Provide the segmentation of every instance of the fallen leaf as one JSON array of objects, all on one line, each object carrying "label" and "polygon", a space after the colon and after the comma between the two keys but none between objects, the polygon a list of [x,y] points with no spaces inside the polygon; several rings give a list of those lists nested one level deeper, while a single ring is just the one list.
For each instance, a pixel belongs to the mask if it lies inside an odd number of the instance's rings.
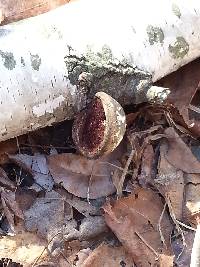
[{"label": "fallen leaf", "polygon": [[174,128],[171,127],[166,129],[164,133],[165,133],[168,143],[168,147],[166,152],[165,157],[171,165],[172,165],[177,169],[179,169],[187,173],[200,173],[200,163],[196,158],[190,149],[179,136],[174,129]]},{"label": "fallen leaf", "polygon": [[78,252],[76,256],[77,256],[78,260],[76,263],[76,266],[78,267],[82,267],[82,265],[84,262],[88,257],[90,255],[92,251],[90,248],[86,248],[88,249],[83,249]]},{"label": "fallen leaf", "polygon": [[8,155],[10,160],[15,163],[19,166],[23,168],[25,170],[30,173],[32,173],[32,167],[34,156],[32,156],[25,154],[23,154],[19,153],[21,154],[12,155]]},{"label": "fallen leaf", "polygon": [[[87,200],[79,198],[73,195],[68,192],[63,188],[56,188],[55,190],[65,201],[66,202],[85,217],[87,217],[91,215],[93,216],[96,215],[100,215],[101,213],[99,209],[99,205],[97,205],[99,199],[97,200],[91,200],[89,203]],[[100,201],[100,206],[102,206],[101,203]]]},{"label": "fallen leaf", "polygon": [[139,114],[139,112],[134,112],[136,113],[130,113],[126,115],[126,123],[128,127],[131,126],[136,119]]},{"label": "fallen leaf", "polygon": [[[3,142],[0,142],[0,165],[5,164],[9,162],[8,154],[13,154],[17,153],[20,148],[20,143],[24,142],[26,140],[26,136],[24,135],[21,136],[16,138],[13,138]],[[0,10],[0,25],[1,23],[1,8]]]},{"label": "fallen leaf", "polygon": [[187,222],[195,224],[197,223],[196,220],[195,215],[199,214],[200,212],[200,174],[185,174],[185,184],[186,182],[185,189],[185,204],[183,212],[184,212],[184,218],[186,221]]},{"label": "fallen leaf", "polygon": [[80,155],[73,154],[69,153],[63,154],[49,156],[48,159],[49,169],[51,174],[53,178],[56,183],[62,183],[65,189],[76,196],[83,198],[87,198],[89,194],[89,198],[94,199],[110,195],[116,191],[114,184],[112,182],[112,174],[117,167],[121,167],[119,161],[115,160],[110,160],[110,158],[108,162],[106,156],[96,160],[88,159]]},{"label": "fallen leaf", "polygon": [[13,191],[16,189],[16,185],[9,179],[5,171],[0,167],[0,186]]},{"label": "fallen leaf", "polygon": [[159,190],[161,194],[165,197],[166,200],[170,200],[175,217],[180,220],[182,219],[182,208],[184,197],[184,180],[183,173],[181,170],[177,169],[172,165],[169,162],[165,157],[165,156],[167,152],[167,145],[166,143],[162,143],[160,147],[160,157],[158,165],[158,173],[156,178],[154,181],[156,186]]},{"label": "fallen leaf", "polygon": [[181,237],[177,237],[172,240],[172,247],[175,255],[175,259],[174,261],[176,265],[177,263],[177,267],[183,267],[190,266],[190,261],[192,249],[195,232],[193,231],[188,231],[190,232],[185,232],[183,233],[184,235],[186,245],[185,248]]},{"label": "fallen leaf", "polygon": [[28,209],[32,206],[36,199],[37,195],[37,193],[33,190],[25,188],[21,188],[19,186],[15,192],[15,199],[20,209],[20,210],[24,211]]},{"label": "fallen leaf", "polygon": [[30,187],[33,189],[37,191],[45,190],[46,191],[51,191],[53,187],[54,183],[54,182],[49,172],[48,166],[47,163],[46,156],[38,153],[34,153],[36,154],[33,156],[25,154],[9,155],[9,159],[21,167],[28,172],[33,176],[35,183]]},{"label": "fallen leaf", "polygon": [[65,241],[70,241],[76,239],[81,240],[79,241],[86,240],[87,240],[95,237],[103,233],[108,231],[107,225],[106,225],[104,217],[100,216],[91,216],[87,217],[82,220],[78,231],[75,227],[73,230],[71,229],[66,232],[66,230],[64,233]]},{"label": "fallen leaf", "polygon": [[[66,214],[64,214],[64,208],[63,201],[59,194],[54,191],[51,191],[46,193],[45,197],[39,198],[37,198],[33,205],[27,210],[24,211],[25,225],[26,229],[31,232],[37,232],[40,236],[49,240],[51,239],[53,235],[59,233],[60,230],[62,226],[65,221],[65,216],[69,215],[70,217],[71,213],[71,208],[69,205]],[[69,217],[67,218],[70,219]]]},{"label": "fallen leaf", "polygon": [[87,258],[80,264],[80,263],[75,266],[80,267],[110,267],[123,266],[130,267],[134,266],[134,264],[133,260],[130,256],[124,249],[123,247],[114,247],[104,244],[102,244],[99,246],[91,252]]},{"label": "fallen leaf", "polygon": [[[181,68],[177,71],[164,78],[160,81],[158,82],[161,86],[169,88],[171,92],[168,97],[167,102],[171,104],[176,107],[186,123],[192,132],[195,125],[191,128],[191,124],[194,122],[190,118],[188,109],[191,102],[199,86],[199,82],[200,60],[198,59]],[[200,132],[197,133],[200,134]]]},{"label": "fallen leaf", "polygon": [[[12,258],[13,261],[21,263],[24,267],[28,267],[33,266],[34,261],[40,256],[46,245],[46,241],[41,239],[41,238],[32,233],[24,232],[23,232],[13,236],[9,236],[1,237],[0,246],[0,250],[1,252],[0,257],[4,258],[8,258],[8,257]],[[47,253],[46,251],[42,254],[41,258],[38,263],[42,260],[47,257]]]},{"label": "fallen leaf", "polygon": [[[105,212],[105,216],[106,222],[111,229],[116,235],[123,245],[132,256],[136,265],[141,267],[146,266],[159,266],[159,262],[165,260],[165,267],[173,266],[173,258],[170,247],[170,236],[172,227],[167,214],[165,211],[161,219],[161,215],[164,207],[159,196],[151,190],[141,189],[133,195],[133,194],[128,197],[119,199],[120,200],[115,201],[113,206],[108,202],[103,208]],[[159,218],[160,220],[160,225],[161,233],[158,230]],[[161,234],[162,232],[162,238],[165,242],[165,246],[161,240]],[[163,254],[171,257],[163,257]]]},{"label": "fallen leaf", "polygon": [[146,146],[143,152],[142,158],[141,169],[141,173],[138,177],[138,178],[140,185],[145,186],[149,185],[147,184],[152,184],[153,166],[155,154],[154,153],[153,146],[150,144]]},{"label": "fallen leaf", "polygon": [[86,201],[83,200],[77,197],[73,196],[73,197],[69,199],[70,198],[66,199],[67,204],[68,203],[82,214],[86,217],[90,216],[91,215],[98,215],[100,213],[98,209],[97,208]]},{"label": "fallen leaf", "polygon": [[22,220],[24,220],[24,215],[19,207],[18,203],[16,201],[15,196],[15,192],[10,191],[6,190],[1,190],[1,199],[3,207],[5,214],[6,217],[10,225],[13,229],[14,230],[16,224],[15,223],[15,216],[21,219]]}]

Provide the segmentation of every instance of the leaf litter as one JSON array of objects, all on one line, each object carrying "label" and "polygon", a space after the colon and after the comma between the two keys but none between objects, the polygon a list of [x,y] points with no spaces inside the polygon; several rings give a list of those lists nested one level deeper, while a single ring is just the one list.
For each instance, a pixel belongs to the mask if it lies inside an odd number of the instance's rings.
[{"label": "leaf litter", "polygon": [[[168,267],[172,266],[185,267],[190,265],[193,241],[199,221],[200,204],[200,145],[198,137],[200,136],[198,99],[199,95],[199,85],[198,68],[200,68],[200,61],[198,60],[159,81],[160,85],[170,88],[171,92],[165,103],[161,104],[152,103],[144,104],[134,107],[134,112],[127,112],[127,131],[123,141],[111,154],[95,159],[87,159],[74,150],[70,135],[72,122],[63,122],[58,125],[18,139],[14,139],[0,144],[0,193],[1,197],[0,212],[0,232],[2,236],[0,240],[1,257],[7,257],[26,266],[79,266],[83,267],[120,266],[159,266]],[[63,133],[63,129],[67,129],[67,138]]]}]

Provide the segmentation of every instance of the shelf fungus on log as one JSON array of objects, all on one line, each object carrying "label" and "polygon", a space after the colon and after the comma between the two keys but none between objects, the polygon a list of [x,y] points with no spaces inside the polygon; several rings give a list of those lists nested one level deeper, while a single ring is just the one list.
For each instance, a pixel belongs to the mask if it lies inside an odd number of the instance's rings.
[{"label": "shelf fungus on log", "polygon": [[113,151],[119,144],[123,138],[126,128],[126,119],[124,111],[120,104],[114,99],[109,95],[103,92],[97,92],[95,97],[87,107],[87,108],[80,112],[77,116],[74,122],[72,134],[73,134],[73,139],[79,151],[85,156],[89,158],[96,158],[103,155],[107,154]]}]

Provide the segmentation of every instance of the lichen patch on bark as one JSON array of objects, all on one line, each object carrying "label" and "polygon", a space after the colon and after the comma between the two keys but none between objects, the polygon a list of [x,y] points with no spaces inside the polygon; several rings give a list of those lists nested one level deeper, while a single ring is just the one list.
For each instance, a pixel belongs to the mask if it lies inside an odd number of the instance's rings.
[{"label": "lichen patch on bark", "polygon": [[13,70],[14,69],[16,65],[16,61],[15,61],[13,53],[9,52],[5,52],[1,50],[0,51],[0,55],[4,62],[3,64],[5,65],[3,66],[9,70]]},{"label": "lichen patch on bark", "polygon": [[175,43],[173,45],[169,45],[169,48],[168,48],[171,55],[174,59],[181,59],[188,53],[189,49],[189,45],[184,38],[185,37],[180,36],[178,38],[177,36]]},{"label": "lichen patch on bark", "polygon": [[179,18],[181,17],[181,13],[180,9],[177,4],[173,3],[172,6],[172,11],[174,14],[175,15]]},{"label": "lichen patch on bark", "polygon": [[85,86],[84,88],[81,87],[79,82],[80,80],[79,78],[82,73],[87,73],[87,76],[90,78],[87,95],[89,99],[94,97],[94,96],[98,91],[102,91],[112,96],[122,105],[129,103],[140,103],[146,100],[145,93],[152,84],[151,75],[139,69],[128,62],[125,57],[120,61],[114,58],[113,54],[111,50],[108,46],[103,46],[101,52],[95,53],[89,48],[82,56],[78,56],[75,51],[70,50],[70,52],[65,56],[65,60],[66,68],[68,72],[68,78],[71,84],[76,85],[79,91],[85,90]]},{"label": "lichen patch on bark", "polygon": [[41,63],[41,59],[39,55],[37,54],[34,55],[30,54],[31,65],[33,69],[39,71],[39,70]]},{"label": "lichen patch on bark", "polygon": [[25,62],[23,57],[21,57],[21,64],[24,68],[25,66]]},{"label": "lichen patch on bark", "polygon": [[159,27],[155,27],[151,25],[148,25],[147,29],[146,29],[149,40],[150,45],[154,45],[156,43],[160,43],[162,44],[164,40],[164,35],[163,30]]}]

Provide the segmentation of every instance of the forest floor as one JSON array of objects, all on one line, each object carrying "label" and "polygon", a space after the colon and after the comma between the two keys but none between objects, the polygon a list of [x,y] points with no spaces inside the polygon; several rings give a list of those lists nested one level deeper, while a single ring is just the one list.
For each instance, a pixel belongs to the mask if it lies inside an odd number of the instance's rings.
[{"label": "forest floor", "polygon": [[82,156],[77,150],[72,139],[72,127],[73,121],[67,121],[0,143],[0,250],[1,266],[60,266],[103,267],[159,266],[168,267],[172,266],[185,267],[189,266],[196,227],[199,222],[200,200],[200,143],[198,138],[200,134],[199,80],[200,60],[196,60],[160,81],[156,85],[170,88],[171,93],[163,104],[147,103],[125,107],[127,128],[124,138],[118,147],[110,154],[94,160]]}]

